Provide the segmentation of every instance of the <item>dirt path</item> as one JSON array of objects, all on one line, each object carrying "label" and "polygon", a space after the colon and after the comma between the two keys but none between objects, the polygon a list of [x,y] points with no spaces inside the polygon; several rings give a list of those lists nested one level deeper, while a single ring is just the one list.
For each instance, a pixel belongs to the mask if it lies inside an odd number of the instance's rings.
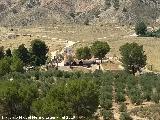
[{"label": "dirt path", "polygon": [[63,53],[63,50],[66,48],[71,47],[75,44],[76,44],[76,42],[70,41],[64,41],[66,42],[62,44],[65,44],[65,46],[62,50],[62,51],[58,50],[51,52],[51,59],[55,59],[54,58],[55,55],[56,57],[57,53]]},{"label": "dirt path", "polygon": [[127,108],[127,110],[130,110],[134,108],[134,106],[131,101],[129,97],[126,95],[125,96],[126,101],[124,103],[126,104]]},{"label": "dirt path", "polygon": [[[65,48],[67,48],[71,47],[78,42],[68,41],[66,41],[62,44],[65,44],[65,46],[62,50],[58,50],[51,52],[51,59],[54,59],[55,56],[57,56],[57,54],[62,54],[63,53]],[[64,66],[64,60],[60,63],[58,63],[58,66]]]},{"label": "dirt path", "polygon": [[100,69],[104,72],[105,71],[101,63],[100,65]]}]

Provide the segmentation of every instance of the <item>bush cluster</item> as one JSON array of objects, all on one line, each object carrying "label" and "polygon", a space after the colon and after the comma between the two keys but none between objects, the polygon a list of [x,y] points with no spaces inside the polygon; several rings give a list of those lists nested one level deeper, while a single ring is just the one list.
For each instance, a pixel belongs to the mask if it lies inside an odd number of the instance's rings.
[{"label": "bush cluster", "polygon": [[116,102],[123,102],[127,99],[125,99],[125,94],[126,90],[125,92],[126,86],[125,76],[122,75],[122,73],[120,73],[116,75],[115,78],[114,82],[115,84],[115,90],[116,94],[115,98]]},{"label": "bush cluster", "polygon": [[147,25],[142,21],[139,22],[138,21],[135,27],[135,30],[136,34],[142,37],[160,37],[160,29],[152,31],[147,31]]},{"label": "bush cluster", "polygon": [[122,112],[120,116],[120,120],[133,120],[131,116],[126,112]]}]

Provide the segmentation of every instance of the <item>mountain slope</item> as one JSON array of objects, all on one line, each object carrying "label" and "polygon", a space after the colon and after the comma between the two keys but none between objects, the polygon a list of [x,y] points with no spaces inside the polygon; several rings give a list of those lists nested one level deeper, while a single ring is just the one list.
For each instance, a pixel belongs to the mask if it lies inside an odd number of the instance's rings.
[{"label": "mountain slope", "polygon": [[142,19],[148,22],[152,22],[159,21],[160,11],[160,1],[158,0],[1,0],[0,3],[0,25],[11,26],[15,26],[38,25],[49,25],[57,23],[84,23],[88,22],[92,24],[101,23],[111,23],[115,22],[126,23],[135,23],[137,20]]}]

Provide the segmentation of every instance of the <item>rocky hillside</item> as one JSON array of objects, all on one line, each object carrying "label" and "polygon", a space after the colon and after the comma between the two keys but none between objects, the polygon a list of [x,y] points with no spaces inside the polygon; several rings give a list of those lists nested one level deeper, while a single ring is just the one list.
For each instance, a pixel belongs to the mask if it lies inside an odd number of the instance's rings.
[{"label": "rocky hillside", "polygon": [[57,23],[79,23],[86,24],[107,23],[134,23],[138,20],[144,19],[147,22],[160,22],[160,0],[0,0],[0,25],[7,26],[14,26],[39,25],[49,25]]}]

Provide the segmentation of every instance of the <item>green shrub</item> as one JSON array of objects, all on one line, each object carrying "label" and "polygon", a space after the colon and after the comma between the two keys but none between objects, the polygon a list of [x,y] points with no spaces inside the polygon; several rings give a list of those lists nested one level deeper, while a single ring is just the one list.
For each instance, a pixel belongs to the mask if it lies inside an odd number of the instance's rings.
[{"label": "green shrub", "polygon": [[146,90],[143,94],[143,99],[149,101],[151,100],[151,92],[147,91]]},{"label": "green shrub", "polygon": [[104,110],[102,111],[102,115],[104,119],[105,120],[114,120],[114,116],[112,112],[113,111],[108,110]]},{"label": "green shrub", "polygon": [[112,93],[112,86],[110,85],[106,85],[104,84],[108,84],[108,82],[103,83],[104,85],[105,86],[102,86],[100,90],[103,92],[105,92],[105,91],[109,93]]},{"label": "green shrub", "polygon": [[63,72],[59,70],[55,71],[55,76],[58,77],[62,77],[63,76]]},{"label": "green shrub", "polygon": [[117,92],[116,97],[116,102],[124,102],[126,100],[124,94],[120,92]]},{"label": "green shrub", "polygon": [[140,22],[138,22],[135,27],[135,31],[137,35],[142,35],[140,36],[146,35],[147,29],[147,25],[142,21]]},{"label": "green shrub", "polygon": [[112,100],[112,92],[100,91],[101,93],[100,94],[106,99]]},{"label": "green shrub", "polygon": [[146,32],[146,35],[143,37],[160,37],[160,29],[156,30],[158,31]]},{"label": "green shrub", "polygon": [[155,92],[154,94],[153,92],[151,99],[152,97],[152,99],[155,103],[159,103],[160,97],[159,93]]},{"label": "green shrub", "polygon": [[100,99],[100,104],[102,107],[103,108],[107,110],[109,110],[112,106],[112,100],[107,99],[103,100]]},{"label": "green shrub", "polygon": [[133,120],[127,112],[122,112],[120,116],[120,120]]},{"label": "green shrub", "polygon": [[160,37],[160,27],[158,30],[153,32],[153,36],[156,37]]},{"label": "green shrub", "polygon": [[119,87],[117,87],[116,89],[115,87],[115,92],[119,92],[125,94],[125,90],[123,88]]},{"label": "green shrub", "polygon": [[131,99],[132,103],[136,103],[134,104],[139,105],[143,102],[143,96],[142,98],[141,90],[137,87],[139,86],[137,86],[133,87],[133,88],[129,90],[129,96]]},{"label": "green shrub", "polygon": [[131,98],[132,103],[136,103],[134,104],[138,105],[142,104],[143,101],[140,96],[132,95]]},{"label": "green shrub", "polygon": [[119,110],[121,112],[126,112],[127,111],[127,107],[125,103],[121,103]]}]

